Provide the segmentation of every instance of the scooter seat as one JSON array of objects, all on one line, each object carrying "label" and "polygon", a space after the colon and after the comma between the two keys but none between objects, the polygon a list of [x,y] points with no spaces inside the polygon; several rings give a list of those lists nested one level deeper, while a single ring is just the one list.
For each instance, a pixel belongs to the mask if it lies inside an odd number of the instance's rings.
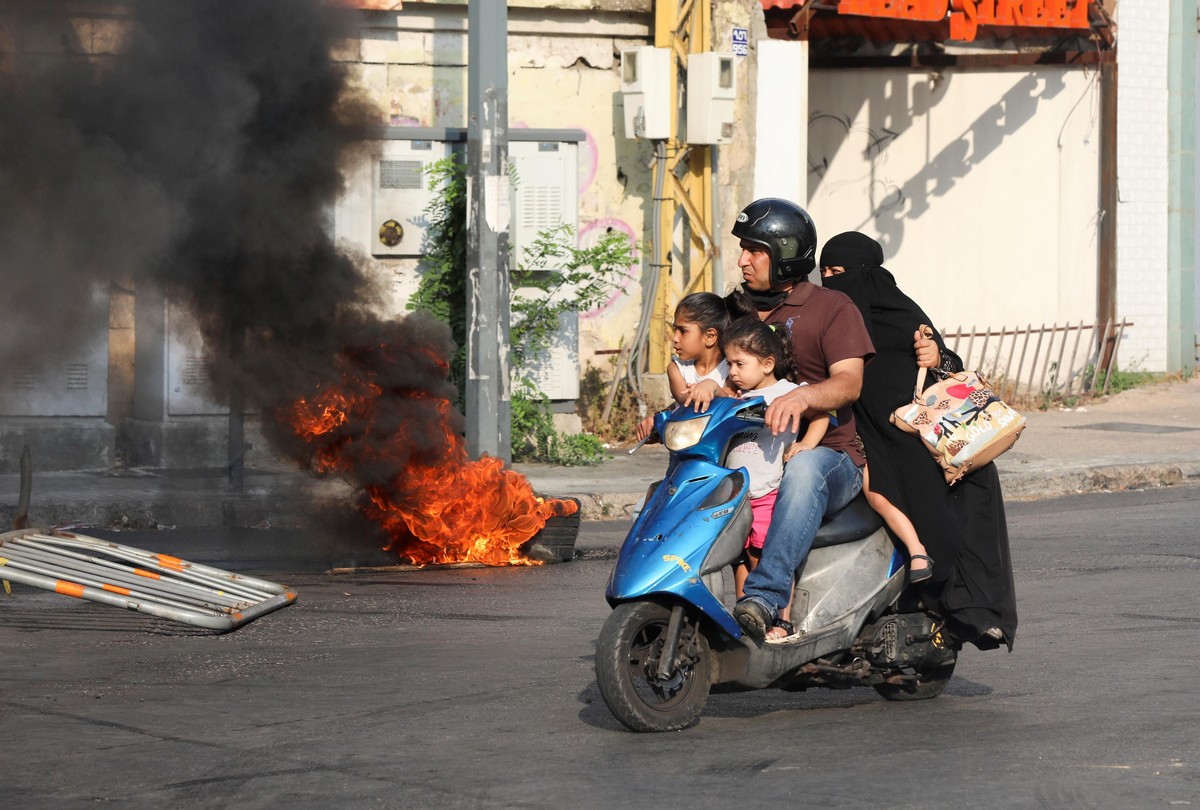
[{"label": "scooter seat", "polygon": [[818,530],[812,548],[822,548],[852,542],[867,537],[883,525],[882,519],[869,505],[864,495],[860,492],[847,506],[835,513],[826,517]]}]

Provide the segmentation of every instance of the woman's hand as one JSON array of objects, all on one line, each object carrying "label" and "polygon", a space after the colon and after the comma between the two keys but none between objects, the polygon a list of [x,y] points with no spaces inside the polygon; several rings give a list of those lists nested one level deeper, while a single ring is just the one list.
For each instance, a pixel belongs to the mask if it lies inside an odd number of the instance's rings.
[{"label": "woman's hand", "polygon": [[932,368],[940,365],[940,350],[937,344],[933,339],[933,331],[928,325],[922,324],[914,334],[914,351],[916,355],[917,367],[922,368]]}]

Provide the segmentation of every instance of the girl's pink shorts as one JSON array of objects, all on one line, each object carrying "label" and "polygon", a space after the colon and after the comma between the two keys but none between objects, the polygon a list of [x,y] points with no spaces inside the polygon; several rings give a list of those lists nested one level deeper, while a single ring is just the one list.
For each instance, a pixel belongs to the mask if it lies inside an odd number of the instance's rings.
[{"label": "girl's pink shorts", "polygon": [[778,490],[776,489],[759,498],[750,498],[752,513],[752,524],[746,544],[747,547],[762,548],[772,517],[776,501]]}]

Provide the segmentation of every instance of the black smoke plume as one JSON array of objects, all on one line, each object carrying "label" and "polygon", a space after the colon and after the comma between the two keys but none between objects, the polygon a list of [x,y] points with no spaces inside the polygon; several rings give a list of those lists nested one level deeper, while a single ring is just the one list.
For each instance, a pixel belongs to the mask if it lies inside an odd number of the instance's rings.
[{"label": "black smoke plume", "polygon": [[[75,332],[113,284],[160,290],[171,300],[186,305],[199,321],[218,397],[233,384],[244,390],[247,406],[273,413],[331,378],[333,358],[345,349],[389,342],[448,356],[452,348],[447,330],[422,318],[385,324],[373,315],[374,287],[361,268],[334,247],[329,211],[342,188],[341,168],[356,149],[358,128],[379,116],[348,90],[345,73],[330,52],[348,31],[349,12],[316,0],[135,0],[119,7],[111,19],[75,20],[68,2],[36,0],[0,5],[0,40],[8,44],[7,63],[0,61],[0,276],[5,306],[0,322],[0,368],[19,356],[47,355],[82,338]],[[416,366],[408,377],[388,382],[401,389],[420,385],[444,394],[446,383]],[[231,341],[246,336],[245,361],[231,362]]]}]

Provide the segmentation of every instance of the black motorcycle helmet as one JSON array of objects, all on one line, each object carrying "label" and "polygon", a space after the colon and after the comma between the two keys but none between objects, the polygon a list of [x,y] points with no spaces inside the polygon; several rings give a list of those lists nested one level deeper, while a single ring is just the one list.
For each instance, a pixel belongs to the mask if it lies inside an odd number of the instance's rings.
[{"label": "black motorcycle helmet", "polygon": [[783,284],[805,279],[815,265],[817,237],[814,221],[806,211],[794,203],[780,198],[762,198],[749,204],[740,212],[732,229],[732,234],[740,239],[763,246],[771,256],[771,280],[773,284]]}]

